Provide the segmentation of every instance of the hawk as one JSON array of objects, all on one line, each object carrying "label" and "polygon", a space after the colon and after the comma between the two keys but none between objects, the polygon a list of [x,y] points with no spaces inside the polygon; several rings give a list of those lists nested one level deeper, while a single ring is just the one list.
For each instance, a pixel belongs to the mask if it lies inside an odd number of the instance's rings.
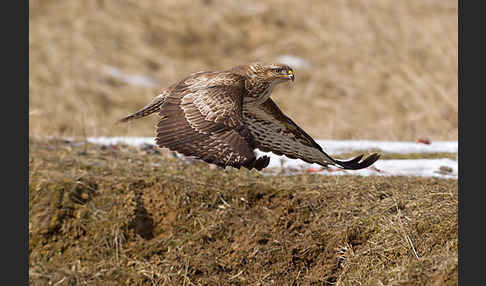
[{"label": "hawk", "polygon": [[285,64],[273,64],[253,63],[246,65],[240,65],[224,71],[203,71],[192,74],[168,87],[150,103],[136,112],[119,120],[120,123],[144,117],[156,112],[161,116],[156,126],[156,145],[214,164],[223,168],[229,166],[236,168],[244,167],[250,170],[254,168],[260,170],[268,166],[270,160],[269,156],[256,157],[255,149],[289,157],[324,166],[332,165],[345,169],[361,169],[372,165],[380,156],[375,152],[363,160],[363,154],[348,161],[337,160],[328,155],[313,139],[292,120],[284,114],[270,97],[273,88],[278,84],[295,80],[294,70]]}]

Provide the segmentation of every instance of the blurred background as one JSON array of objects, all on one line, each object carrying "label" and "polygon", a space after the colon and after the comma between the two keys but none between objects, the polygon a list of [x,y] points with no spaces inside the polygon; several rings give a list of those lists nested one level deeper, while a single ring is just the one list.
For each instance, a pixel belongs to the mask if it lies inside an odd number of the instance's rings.
[{"label": "blurred background", "polygon": [[228,1],[218,0],[173,1],[101,0],[70,1],[54,0],[29,0],[29,136],[58,136],[74,138],[88,136],[154,136],[157,115],[122,125],[115,124],[116,120],[141,108],[166,87],[191,73],[203,70],[219,70],[254,61],[287,63],[293,67],[296,77],[295,82],[278,86],[271,95],[283,111],[312,136],[319,139],[427,140],[458,140],[458,2],[453,0],[375,1],[309,0]]}]

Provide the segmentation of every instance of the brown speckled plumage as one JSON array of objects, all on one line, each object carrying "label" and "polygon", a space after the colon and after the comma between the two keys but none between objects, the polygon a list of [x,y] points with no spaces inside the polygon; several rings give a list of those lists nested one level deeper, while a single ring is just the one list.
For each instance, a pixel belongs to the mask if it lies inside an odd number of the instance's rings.
[{"label": "brown speckled plumage", "polygon": [[378,159],[379,155],[375,153],[361,161],[362,155],[348,161],[338,161],[327,155],[315,141],[289,118],[283,114],[275,103],[269,98],[274,85],[294,79],[294,72],[288,65],[277,64],[265,65],[258,63],[248,65],[240,65],[225,71],[208,71],[195,73],[168,88],[142,109],[120,120],[124,122],[143,117],[158,111],[160,117],[156,131],[156,142],[159,147],[165,147],[185,155],[194,157],[222,167],[231,166],[237,168],[243,167],[260,170],[268,166],[269,156],[257,158],[253,149],[257,149],[326,166],[335,165],[345,169],[359,169],[368,167]]}]

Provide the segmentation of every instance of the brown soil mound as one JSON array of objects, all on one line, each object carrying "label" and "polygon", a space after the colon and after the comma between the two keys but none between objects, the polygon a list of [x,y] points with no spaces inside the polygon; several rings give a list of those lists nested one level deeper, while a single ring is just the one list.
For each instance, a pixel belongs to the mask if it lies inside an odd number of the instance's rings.
[{"label": "brown soil mound", "polygon": [[210,168],[207,164],[182,162],[164,151],[123,146],[101,146],[61,140],[31,140],[29,158],[29,246],[30,284],[38,285],[205,285],[458,285],[457,181],[433,178],[338,176],[325,176],[309,174],[286,176],[270,176],[254,171]]}]

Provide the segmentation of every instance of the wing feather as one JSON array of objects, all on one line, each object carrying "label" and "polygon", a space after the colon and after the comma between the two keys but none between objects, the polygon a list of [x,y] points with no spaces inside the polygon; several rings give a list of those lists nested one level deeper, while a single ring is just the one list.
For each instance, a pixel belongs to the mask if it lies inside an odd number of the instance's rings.
[{"label": "wing feather", "polygon": [[379,154],[373,153],[361,162],[363,155],[358,156],[348,161],[343,161],[337,160],[326,154],[320,146],[303,130],[288,117],[284,115],[275,103],[270,98],[266,102],[261,105],[244,107],[243,113],[244,121],[254,136],[255,147],[265,152],[271,152],[280,155],[284,155],[290,158],[302,160],[311,163],[316,163],[324,166],[331,165],[335,165],[345,169],[360,169],[368,167],[375,162],[379,158]]},{"label": "wing feather", "polygon": [[160,109],[161,117],[157,125],[157,131],[156,142],[159,147],[165,147],[188,156],[192,156],[217,165],[223,167],[228,165],[238,168],[242,166],[249,168],[260,168],[261,162],[256,157],[254,152],[253,141],[251,134],[244,125],[242,114],[242,101],[245,93],[243,76],[227,73],[217,73],[207,72],[193,75],[180,82],[167,97]]}]

